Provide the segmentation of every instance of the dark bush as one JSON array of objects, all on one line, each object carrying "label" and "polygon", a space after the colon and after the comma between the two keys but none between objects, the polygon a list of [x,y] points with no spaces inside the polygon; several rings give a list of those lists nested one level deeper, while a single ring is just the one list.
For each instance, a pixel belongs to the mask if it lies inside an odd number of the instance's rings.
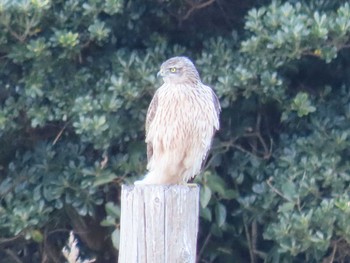
[{"label": "dark bush", "polygon": [[205,171],[195,179],[201,186],[201,221],[198,245],[198,262],[248,262],[290,262],[350,262],[350,224],[350,161],[350,6],[348,1],[334,0],[291,1],[186,0],[164,1],[92,0],[0,0],[0,262],[63,262],[62,250],[72,229],[78,236],[82,257],[96,257],[98,262],[117,262],[120,184],[132,182],[145,173],[144,121],[147,108],[155,89],[162,84],[155,76],[161,62],[174,55],[186,55],[193,59],[205,83],[214,87],[222,104],[221,129],[217,135]]}]

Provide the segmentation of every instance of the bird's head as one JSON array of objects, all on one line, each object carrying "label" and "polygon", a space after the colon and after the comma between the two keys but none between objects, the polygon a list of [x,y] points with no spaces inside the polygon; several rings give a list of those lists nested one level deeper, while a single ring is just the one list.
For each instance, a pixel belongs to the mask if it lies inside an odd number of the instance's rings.
[{"label": "bird's head", "polygon": [[184,83],[196,83],[200,81],[199,74],[191,60],[186,57],[173,57],[161,64],[160,70],[157,75],[158,76],[162,77],[165,83],[179,84]]}]

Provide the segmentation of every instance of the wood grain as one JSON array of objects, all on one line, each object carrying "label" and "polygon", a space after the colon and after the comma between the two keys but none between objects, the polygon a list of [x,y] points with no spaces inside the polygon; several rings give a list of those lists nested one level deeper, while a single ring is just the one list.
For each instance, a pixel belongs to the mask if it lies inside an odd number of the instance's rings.
[{"label": "wood grain", "polygon": [[173,185],[169,186],[161,185],[152,185],[122,186],[121,205],[121,233],[118,263],[194,263],[196,259],[196,248],[198,225],[199,203],[199,186],[193,185]]}]

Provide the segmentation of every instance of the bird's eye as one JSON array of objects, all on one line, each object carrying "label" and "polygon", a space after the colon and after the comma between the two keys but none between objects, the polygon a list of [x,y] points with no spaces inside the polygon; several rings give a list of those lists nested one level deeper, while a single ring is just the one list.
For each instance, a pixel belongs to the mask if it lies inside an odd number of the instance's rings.
[{"label": "bird's eye", "polygon": [[174,73],[178,70],[174,67],[172,68],[170,68],[170,72]]}]

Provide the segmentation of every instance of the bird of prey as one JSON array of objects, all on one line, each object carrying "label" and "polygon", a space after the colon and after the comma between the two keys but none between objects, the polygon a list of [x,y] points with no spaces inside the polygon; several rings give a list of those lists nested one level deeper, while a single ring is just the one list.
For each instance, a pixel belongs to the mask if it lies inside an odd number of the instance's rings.
[{"label": "bird of prey", "polygon": [[148,162],[147,166],[148,172],[143,180],[135,182],[135,184],[182,184],[186,183],[200,172],[210,148],[214,134],[219,128],[219,115],[221,110],[218,98],[210,87],[203,84],[196,68],[190,59],[186,57],[174,57],[167,60],[162,64],[158,75],[163,78],[164,83],[156,92],[149,106],[146,119],[146,132],[147,154]]}]

